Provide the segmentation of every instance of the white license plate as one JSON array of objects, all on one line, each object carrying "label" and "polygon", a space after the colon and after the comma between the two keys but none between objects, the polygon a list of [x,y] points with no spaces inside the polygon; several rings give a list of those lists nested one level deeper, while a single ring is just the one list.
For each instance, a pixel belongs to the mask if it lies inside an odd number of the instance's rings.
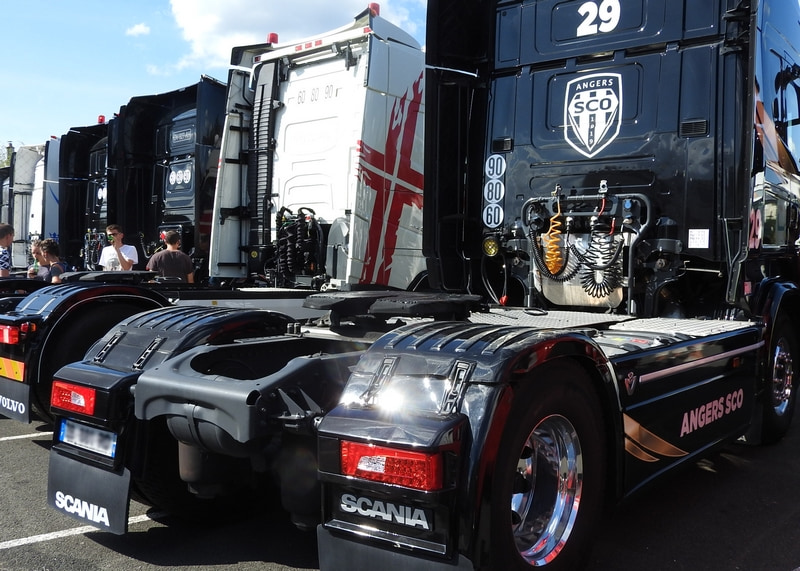
[{"label": "white license plate", "polygon": [[112,458],[114,458],[116,449],[117,437],[115,433],[95,428],[69,420],[64,420],[61,424],[59,439],[62,442],[87,450]]}]

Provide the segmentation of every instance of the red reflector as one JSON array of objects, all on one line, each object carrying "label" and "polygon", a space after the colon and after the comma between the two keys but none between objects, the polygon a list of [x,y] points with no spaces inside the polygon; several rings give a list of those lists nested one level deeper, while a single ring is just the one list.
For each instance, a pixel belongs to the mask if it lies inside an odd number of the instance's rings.
[{"label": "red reflector", "polygon": [[5,325],[0,325],[0,343],[12,345],[18,344],[20,339],[20,332],[19,327],[15,326]]},{"label": "red reflector", "polygon": [[58,408],[74,412],[90,415],[94,413],[96,397],[96,390],[91,388],[76,385],[62,381],[54,380],[51,392],[51,405]]},{"label": "red reflector", "polygon": [[345,475],[428,491],[441,489],[443,479],[442,456],[440,452],[428,453],[402,450],[362,443],[342,441],[340,446],[342,471]]}]

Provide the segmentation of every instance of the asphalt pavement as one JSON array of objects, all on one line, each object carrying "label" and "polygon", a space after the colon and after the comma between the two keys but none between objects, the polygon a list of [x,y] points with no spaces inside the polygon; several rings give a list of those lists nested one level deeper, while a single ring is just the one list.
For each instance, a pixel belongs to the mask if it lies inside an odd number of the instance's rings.
[{"label": "asphalt pavement", "polygon": [[[762,447],[733,445],[678,474],[620,507],[601,525],[591,556],[591,570],[635,571],[680,570],[704,570],[789,571],[800,569],[800,423],[777,445]],[[170,569],[193,571],[230,569],[272,571],[318,570],[315,534],[296,530],[281,511],[267,509],[244,519],[195,525],[163,516],[134,501],[131,505],[129,533],[123,537],[92,530],[48,507],[46,500],[46,481],[51,427],[41,423],[26,425],[0,417],[0,571],[150,571]]]}]

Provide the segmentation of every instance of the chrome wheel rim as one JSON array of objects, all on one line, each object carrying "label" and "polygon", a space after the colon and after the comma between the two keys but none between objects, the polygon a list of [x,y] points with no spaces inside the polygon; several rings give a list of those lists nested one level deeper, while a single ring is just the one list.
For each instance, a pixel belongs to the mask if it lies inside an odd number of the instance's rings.
[{"label": "chrome wheel rim", "polygon": [[790,345],[785,337],[780,337],[773,350],[772,369],[772,405],[776,414],[780,416],[784,415],[787,411],[793,391],[793,362]]},{"label": "chrome wheel rim", "polygon": [[512,533],[520,556],[531,566],[543,566],[555,559],[563,548],[573,530],[579,507],[584,473],[581,449],[577,432],[569,420],[559,415],[552,415],[541,420],[528,436],[521,451],[515,474],[511,500],[512,520]]}]

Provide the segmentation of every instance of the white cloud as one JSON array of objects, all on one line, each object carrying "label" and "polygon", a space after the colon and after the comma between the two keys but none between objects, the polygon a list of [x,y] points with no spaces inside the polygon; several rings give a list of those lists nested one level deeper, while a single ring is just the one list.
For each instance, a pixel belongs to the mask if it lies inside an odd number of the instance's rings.
[{"label": "white cloud", "polygon": [[[299,0],[290,6],[285,2],[267,2],[260,0],[171,0],[172,14],[184,40],[189,44],[189,52],[174,67],[179,70],[196,68],[200,70],[228,67],[232,47],[264,42],[270,32],[278,33],[280,44],[305,38],[346,25],[369,5],[366,0]],[[423,36],[426,0],[383,0],[380,4],[382,16],[418,38]]]},{"label": "white cloud", "polygon": [[125,31],[125,35],[130,36],[134,36],[148,35],[150,32],[150,27],[143,23],[139,23],[129,28]]}]

